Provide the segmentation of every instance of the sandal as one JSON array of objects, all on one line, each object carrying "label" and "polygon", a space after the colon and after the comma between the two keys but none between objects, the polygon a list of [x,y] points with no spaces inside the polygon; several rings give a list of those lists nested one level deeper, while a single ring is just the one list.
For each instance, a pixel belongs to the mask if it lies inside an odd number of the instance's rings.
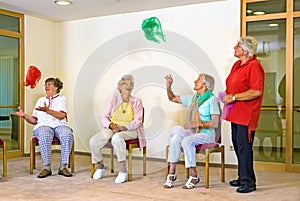
[{"label": "sandal", "polygon": [[[183,187],[185,189],[190,189],[194,188],[196,184],[200,182],[200,178],[197,176],[198,177],[194,177],[190,176],[187,182]],[[191,181],[196,180],[196,182],[194,183]]]},{"label": "sandal", "polygon": [[[172,188],[173,182],[174,181],[177,179],[176,174],[168,174],[167,179],[163,186],[165,188]],[[172,177],[173,177],[173,179],[169,179]]]}]

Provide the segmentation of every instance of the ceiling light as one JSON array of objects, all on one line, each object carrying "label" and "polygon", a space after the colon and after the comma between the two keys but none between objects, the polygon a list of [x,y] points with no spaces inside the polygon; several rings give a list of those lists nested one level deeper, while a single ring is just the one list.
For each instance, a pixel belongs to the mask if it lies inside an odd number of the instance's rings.
[{"label": "ceiling light", "polygon": [[72,2],[68,0],[56,0],[55,3],[55,4],[63,6],[67,6],[72,4]]},{"label": "ceiling light", "polygon": [[267,26],[271,27],[277,27],[279,25],[276,23],[272,23]]},{"label": "ceiling light", "polygon": [[264,15],[266,13],[263,11],[256,11],[252,13],[255,15]]}]

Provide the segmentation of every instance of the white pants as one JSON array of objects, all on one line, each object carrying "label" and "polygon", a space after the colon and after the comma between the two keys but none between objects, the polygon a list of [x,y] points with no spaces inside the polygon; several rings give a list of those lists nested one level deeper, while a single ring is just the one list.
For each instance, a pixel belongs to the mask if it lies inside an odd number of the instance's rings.
[{"label": "white pants", "polygon": [[196,150],[195,146],[202,144],[212,143],[215,141],[214,137],[204,133],[201,133],[195,134],[192,129],[188,129],[188,130],[185,129],[181,126],[176,126],[172,128],[171,133],[169,148],[168,157],[168,162],[175,163],[177,163],[179,160],[182,149],[183,149],[185,157],[185,167],[188,168],[192,167],[196,167]]},{"label": "white pants", "polygon": [[92,159],[92,163],[97,163],[103,159],[101,151],[107,142],[111,139],[112,144],[114,148],[114,152],[115,152],[119,162],[121,161],[125,161],[126,159],[126,145],[125,140],[133,139],[137,138],[137,132],[136,130],[130,131],[124,131],[116,133],[109,129],[102,129],[102,130],[90,138],[89,142]]}]

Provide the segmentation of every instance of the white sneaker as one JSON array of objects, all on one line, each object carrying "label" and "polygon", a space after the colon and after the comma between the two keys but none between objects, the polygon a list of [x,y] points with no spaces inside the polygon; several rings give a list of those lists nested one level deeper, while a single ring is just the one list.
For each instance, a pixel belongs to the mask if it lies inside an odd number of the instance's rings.
[{"label": "white sneaker", "polygon": [[127,181],[128,173],[126,172],[119,172],[118,175],[115,180],[115,183],[122,183],[126,181]]},{"label": "white sneaker", "polygon": [[104,165],[103,169],[98,169],[94,172],[93,177],[93,179],[98,180],[96,179],[101,179],[105,172],[106,172],[106,168]]}]

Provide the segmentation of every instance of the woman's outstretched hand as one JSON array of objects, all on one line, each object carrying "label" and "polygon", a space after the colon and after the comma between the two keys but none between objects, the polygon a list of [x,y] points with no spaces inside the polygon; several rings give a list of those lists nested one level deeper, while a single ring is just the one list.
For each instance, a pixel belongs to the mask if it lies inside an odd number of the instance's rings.
[{"label": "woman's outstretched hand", "polygon": [[20,117],[24,117],[25,115],[25,114],[21,108],[20,106],[18,107],[19,111],[16,111],[12,114],[19,116]]}]

